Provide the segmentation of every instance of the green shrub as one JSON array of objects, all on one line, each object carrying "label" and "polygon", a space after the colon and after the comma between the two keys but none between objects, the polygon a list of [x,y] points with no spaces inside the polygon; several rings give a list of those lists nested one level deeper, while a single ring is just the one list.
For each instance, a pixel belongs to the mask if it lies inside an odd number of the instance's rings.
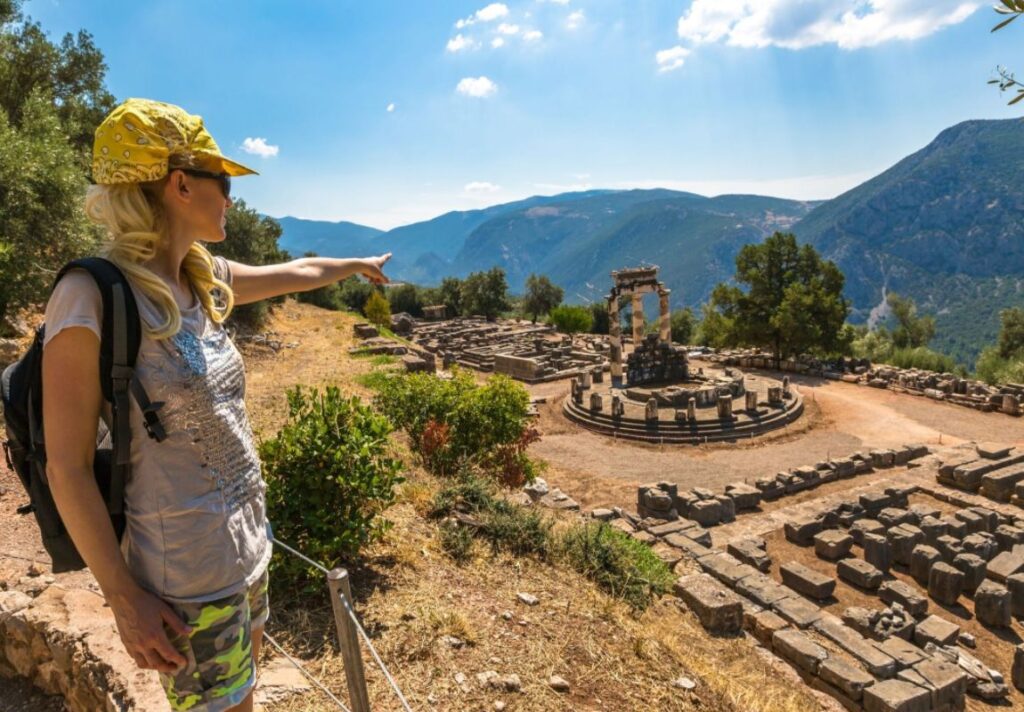
[{"label": "green shrub", "polygon": [[467,468],[463,468],[454,482],[436,493],[429,516],[436,518],[448,517],[457,512],[475,519],[476,526],[462,525],[452,522],[443,524],[441,532],[442,547],[457,561],[462,552],[461,545],[447,529],[453,526],[469,534],[470,538],[475,535],[488,542],[494,552],[505,552],[518,556],[534,555],[545,558],[551,550],[553,520],[540,511],[510,502],[500,497],[493,481],[475,474]]},{"label": "green shrub", "polygon": [[899,368],[908,368],[927,370],[942,373],[951,373],[957,370],[958,366],[955,360],[951,357],[934,351],[925,347],[917,347],[913,348],[894,348],[890,355],[886,358],[884,362]]},{"label": "green shrub", "polygon": [[457,511],[466,513],[486,511],[492,509],[497,501],[495,488],[493,482],[480,477],[474,476],[472,472],[464,468],[459,474],[454,482],[441,489],[435,496],[429,516],[433,518],[440,518],[448,516]]},{"label": "green shrub", "polygon": [[535,466],[526,454],[526,448],[539,437],[528,416],[529,397],[524,388],[504,375],[493,376],[483,385],[479,385],[471,374],[457,370],[451,379],[441,379],[426,373],[401,374],[378,381],[375,403],[386,416],[409,434],[414,450],[418,452],[427,468],[440,475],[453,475],[463,462],[471,462],[510,486],[517,486],[535,477]]},{"label": "green shrub", "polygon": [[978,359],[976,366],[976,377],[992,385],[1006,383],[1024,383],[1024,349],[1008,359],[1001,356],[997,347],[989,347],[984,350]]},{"label": "green shrub", "polygon": [[501,502],[502,506],[498,506],[485,515],[482,533],[491,546],[493,550],[505,552],[518,556],[535,555],[545,559],[551,549],[551,531],[553,524],[551,519],[538,510],[524,506]]},{"label": "green shrub", "polygon": [[569,565],[598,584],[603,589],[639,609],[645,608],[654,598],[668,592],[673,581],[673,575],[665,563],[660,560],[649,547],[620,531],[600,522],[573,527],[563,534],[558,544],[559,553]]},{"label": "green shrub", "polygon": [[[391,525],[378,515],[394,501],[396,485],[404,480],[398,475],[403,463],[389,456],[388,436],[393,430],[389,421],[355,398],[344,397],[337,387],[328,387],[325,392],[299,387],[288,392],[289,416],[287,422],[274,439],[262,442],[259,449],[267,482],[267,510],[277,538],[332,569],[344,559],[356,556],[362,547],[380,536]],[[274,562],[277,580],[286,580],[286,588],[307,585],[323,585],[318,574],[293,556],[280,556]]]},{"label": "green shrub", "polygon": [[386,326],[390,325],[391,310],[388,300],[378,291],[374,290],[367,299],[363,308],[363,313],[370,322],[379,326]]},{"label": "green shrub", "polygon": [[455,561],[460,564],[468,562],[472,557],[472,550],[474,539],[474,534],[471,528],[460,525],[456,522],[446,522],[441,525],[439,532],[440,542],[442,550]]},{"label": "green shrub", "polygon": [[590,308],[581,306],[563,305],[550,310],[548,318],[548,323],[555,326],[558,331],[569,334],[589,332],[593,325],[593,317]]},{"label": "green shrub", "polygon": [[325,309],[337,311],[344,310],[346,306],[341,299],[341,288],[336,282],[316,289],[297,293],[296,296],[297,301],[310,304]]}]

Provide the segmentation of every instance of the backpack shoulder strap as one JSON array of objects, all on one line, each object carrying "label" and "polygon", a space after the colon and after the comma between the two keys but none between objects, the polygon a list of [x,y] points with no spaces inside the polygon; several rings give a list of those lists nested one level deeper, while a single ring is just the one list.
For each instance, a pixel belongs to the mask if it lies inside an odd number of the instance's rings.
[{"label": "backpack shoulder strap", "polygon": [[133,394],[142,409],[149,435],[160,442],[165,436],[156,412],[163,403],[151,403],[134,370],[141,341],[141,324],[137,304],[130,286],[121,270],[109,260],[94,257],[75,260],[64,266],[56,278],[55,284],[69,271],[76,268],[85,270],[93,277],[101,294],[103,306],[100,352],[100,380],[104,398],[112,404],[113,425],[112,430],[114,456],[112,464],[111,483],[107,505],[111,514],[120,514],[123,510],[124,487],[130,473],[130,450],[131,436],[129,395]]},{"label": "backpack shoulder strap", "polygon": [[55,284],[71,269],[83,269],[91,275],[96,283],[102,297],[103,311],[101,330],[100,359],[100,377],[104,398],[114,404],[114,386],[116,380],[124,380],[126,393],[133,373],[118,370],[119,379],[115,375],[115,366],[134,369],[141,340],[141,324],[136,301],[126,278],[118,267],[105,258],[91,257],[72,261],[63,267],[55,280]]}]

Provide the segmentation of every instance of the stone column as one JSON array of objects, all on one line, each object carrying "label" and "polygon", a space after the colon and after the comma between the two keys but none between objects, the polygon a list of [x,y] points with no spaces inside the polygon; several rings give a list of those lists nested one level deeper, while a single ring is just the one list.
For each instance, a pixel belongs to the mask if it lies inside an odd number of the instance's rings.
[{"label": "stone column", "polygon": [[732,420],[732,396],[723,394],[718,396],[717,403],[717,407],[719,419],[724,420]]},{"label": "stone column", "polygon": [[612,418],[621,418],[624,414],[624,404],[621,396],[613,393],[611,401]]},{"label": "stone column", "polygon": [[645,420],[649,422],[658,420],[658,407],[656,398],[652,397],[647,401],[645,409]]},{"label": "stone column", "polygon": [[790,380],[788,375],[783,377],[783,397],[790,397]]},{"label": "stone column", "polygon": [[768,402],[772,405],[777,405],[783,403],[783,388],[778,386],[770,386],[768,389]]},{"label": "stone column", "polygon": [[663,288],[658,291],[659,297],[659,338],[662,343],[671,343],[671,329],[669,299],[670,290]]},{"label": "stone column", "polygon": [[604,379],[604,372],[603,367],[599,366],[593,369],[592,374],[592,379],[595,384],[599,383],[603,383]]},{"label": "stone column", "polygon": [[610,357],[610,374],[613,380],[623,378],[622,356],[621,327],[619,316],[619,312],[618,297],[615,293],[608,299],[609,325]]},{"label": "stone column", "polygon": [[642,293],[632,293],[632,321],[633,343],[634,349],[638,348],[643,339],[644,317]]},{"label": "stone column", "polygon": [[590,399],[590,410],[593,411],[599,412],[603,411],[603,397],[601,393],[596,392],[591,394]]},{"label": "stone column", "polygon": [[591,388],[592,373],[588,370],[583,370],[579,375],[580,385],[582,389],[587,390]]},{"label": "stone column", "polygon": [[691,421],[696,421],[696,399],[692,396],[688,398],[687,407],[687,419]]},{"label": "stone column", "polygon": [[748,390],[746,393],[746,410],[753,412],[757,410],[758,396],[757,392]]}]

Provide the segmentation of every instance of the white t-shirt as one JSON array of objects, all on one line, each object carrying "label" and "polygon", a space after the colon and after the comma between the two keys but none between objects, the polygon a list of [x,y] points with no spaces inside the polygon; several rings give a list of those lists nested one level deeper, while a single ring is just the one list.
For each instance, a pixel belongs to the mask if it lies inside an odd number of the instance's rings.
[{"label": "white t-shirt", "polygon": [[[125,491],[126,530],[121,546],[129,568],[143,587],[172,602],[203,602],[230,596],[252,585],[264,572],[271,556],[265,513],[265,483],[244,401],[245,377],[243,360],[223,327],[211,321],[196,298],[192,306],[182,310],[182,328],[174,337],[157,341],[143,334],[135,369],[152,402],[163,403],[158,413],[168,437],[160,443],[147,436],[140,406],[131,398],[131,476]],[[74,269],[55,288],[46,309],[44,345],[64,328],[82,326],[101,336],[102,297],[90,274]],[[141,320],[152,326],[163,322],[156,306],[133,286]],[[215,258],[217,276],[230,283],[230,271],[225,260]],[[110,407],[105,402],[103,419],[110,424]]]}]

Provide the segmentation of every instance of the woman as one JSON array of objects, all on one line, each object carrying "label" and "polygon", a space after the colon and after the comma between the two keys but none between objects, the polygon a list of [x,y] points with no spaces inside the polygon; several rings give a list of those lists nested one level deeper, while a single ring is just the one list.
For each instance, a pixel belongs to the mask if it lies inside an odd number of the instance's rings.
[{"label": "woman", "polygon": [[96,130],[92,185],[86,199],[87,214],[110,233],[104,254],[129,277],[144,327],[136,371],[152,402],[163,402],[159,414],[168,436],[160,443],[145,436],[139,404],[132,402],[132,474],[125,491],[126,531],[120,547],[91,471],[98,419],[111,417],[101,392],[99,369],[102,300],[90,275],[72,270],[56,287],[47,306],[43,367],[44,419],[48,453],[47,474],[57,506],[79,551],[96,578],[112,610],[125,648],[140,667],[158,670],[172,709],[201,711],[251,710],[257,657],[268,608],[266,568],[272,551],[266,531],[263,479],[243,399],[245,383],[242,360],[222,325],[232,306],[323,286],[359,273],[375,283],[386,282],[382,269],[390,254],[366,259],[305,258],[278,265],[251,266],[212,257],[200,243],[224,241],[231,178],[256,172],[224,157],[197,117],[169,104],[132,98],[115,109]]}]

